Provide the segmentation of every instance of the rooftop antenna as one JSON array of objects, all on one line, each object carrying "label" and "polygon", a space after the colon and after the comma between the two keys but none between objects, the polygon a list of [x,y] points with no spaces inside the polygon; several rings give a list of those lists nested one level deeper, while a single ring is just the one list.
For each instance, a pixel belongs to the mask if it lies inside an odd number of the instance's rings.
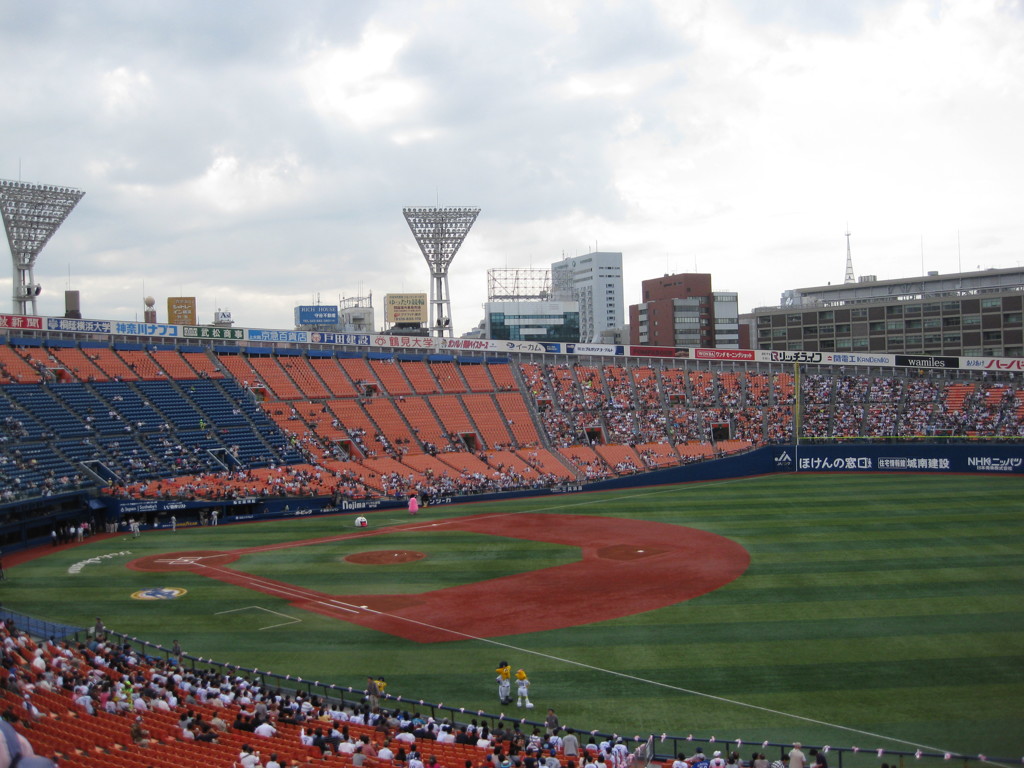
[{"label": "rooftop antenna", "polygon": [[857,282],[856,281],[853,268],[850,240],[851,234],[847,223],[847,226],[845,235],[847,242],[847,250],[845,274],[844,279],[844,283],[848,284]]}]

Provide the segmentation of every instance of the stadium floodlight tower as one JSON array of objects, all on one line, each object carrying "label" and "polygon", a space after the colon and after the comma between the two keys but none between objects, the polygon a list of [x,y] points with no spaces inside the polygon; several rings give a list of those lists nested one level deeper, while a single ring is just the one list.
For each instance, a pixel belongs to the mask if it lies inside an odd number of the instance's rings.
[{"label": "stadium floodlight tower", "polygon": [[456,207],[437,208],[423,207],[403,207],[404,216],[430,269],[431,275],[429,306],[429,320],[431,332],[440,337],[453,335],[450,297],[448,283],[448,268],[480,212],[480,208]]},{"label": "stadium floodlight tower", "polygon": [[26,310],[31,304],[31,314],[37,314],[37,297],[41,290],[34,277],[34,264],[40,252],[85,193],[80,190],[64,187],[34,184],[0,179],[0,209],[5,227],[13,263],[13,313],[18,314],[30,314]]}]

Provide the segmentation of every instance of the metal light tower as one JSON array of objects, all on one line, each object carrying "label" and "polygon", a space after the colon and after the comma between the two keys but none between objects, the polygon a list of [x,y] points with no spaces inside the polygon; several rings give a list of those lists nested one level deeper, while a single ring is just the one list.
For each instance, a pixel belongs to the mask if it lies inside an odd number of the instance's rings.
[{"label": "metal light tower", "polygon": [[850,244],[850,240],[851,234],[847,226],[846,238],[847,242],[847,249],[846,266],[844,279],[844,283],[847,284],[855,283],[856,279],[854,274]]},{"label": "metal light tower", "polygon": [[34,277],[34,264],[40,252],[85,193],[80,190],[64,187],[24,183],[19,181],[0,180],[0,209],[5,227],[13,263],[13,313],[18,314],[29,314],[26,310],[31,303],[31,314],[37,314],[37,297],[41,290]]},{"label": "metal light tower", "polygon": [[429,304],[429,320],[431,332],[440,337],[453,336],[452,327],[451,306],[448,283],[448,268],[480,212],[479,208],[454,207],[440,208],[418,207],[402,208],[404,216],[431,271],[431,280]]}]

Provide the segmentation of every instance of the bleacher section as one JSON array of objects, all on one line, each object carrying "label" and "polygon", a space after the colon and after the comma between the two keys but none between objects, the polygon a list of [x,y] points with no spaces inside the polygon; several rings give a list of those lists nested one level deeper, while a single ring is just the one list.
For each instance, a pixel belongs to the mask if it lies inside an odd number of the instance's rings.
[{"label": "bleacher section", "polygon": [[[118,496],[153,496],[187,487],[195,498],[224,493],[220,479],[265,493],[268,480],[259,470],[301,465],[300,474],[321,472],[321,480],[291,484],[354,497],[472,492],[607,478],[702,460],[792,438],[796,383],[788,371],[693,370],[684,363],[636,366],[437,359],[412,359],[375,352],[365,357],[338,356],[319,350],[210,350],[58,340],[35,346],[22,341],[0,345],[0,502],[97,485]],[[820,439],[922,435],[1024,436],[1024,393],[1013,382],[924,377],[914,371],[888,376],[813,369],[801,377],[801,436]]]}]

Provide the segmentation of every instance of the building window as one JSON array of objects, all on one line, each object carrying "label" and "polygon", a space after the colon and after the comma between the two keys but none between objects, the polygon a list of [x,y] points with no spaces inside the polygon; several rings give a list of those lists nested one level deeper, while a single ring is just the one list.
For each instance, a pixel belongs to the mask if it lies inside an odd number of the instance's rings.
[{"label": "building window", "polygon": [[986,298],[981,300],[981,310],[985,310],[1002,309],[1002,303],[1000,298]]}]

